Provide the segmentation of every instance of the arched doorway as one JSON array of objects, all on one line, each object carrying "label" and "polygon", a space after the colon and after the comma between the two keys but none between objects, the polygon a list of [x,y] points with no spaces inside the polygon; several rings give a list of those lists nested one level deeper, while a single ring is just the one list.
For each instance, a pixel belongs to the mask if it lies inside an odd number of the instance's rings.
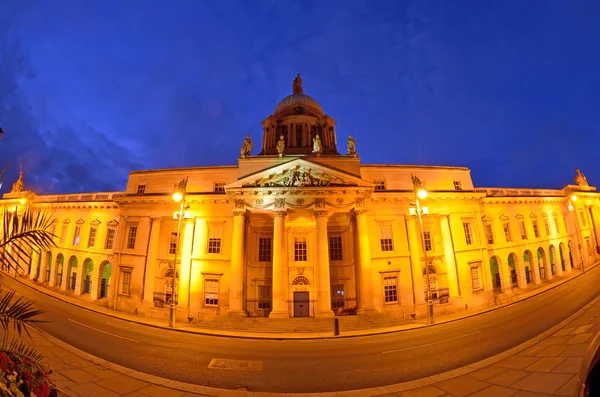
[{"label": "arched doorway", "polygon": [[36,266],[35,273],[35,279],[36,281],[39,280],[41,270],[42,258],[41,252],[39,252],[37,256],[37,259],[35,265]]},{"label": "arched doorway", "polygon": [[45,282],[49,283],[52,272],[52,255],[51,251],[48,251],[46,254],[46,265],[45,278]]},{"label": "arched doorway", "polygon": [[557,259],[555,246],[551,245],[550,244],[549,249],[550,269],[553,276],[557,274],[556,261]]},{"label": "arched doorway", "polygon": [[490,270],[492,281],[493,288],[496,290],[501,288],[501,283],[499,269],[499,258],[496,256],[494,256],[490,258]]},{"label": "arched doorway", "polygon": [[564,256],[564,243],[561,242],[559,245],[559,252],[560,264],[562,271],[567,271]]},{"label": "arched doorway", "polygon": [[534,279],[533,276],[533,267],[531,259],[532,255],[530,251],[526,250],[524,253],[523,257],[524,263],[524,267],[526,283],[528,284],[532,283]]},{"label": "arched doorway", "polygon": [[83,269],[84,267],[83,277],[82,282],[83,280],[83,288],[82,293],[85,294],[89,294],[91,291],[92,283],[93,261],[89,258],[84,261]]},{"label": "arched doorway", "polygon": [[68,263],[67,278],[67,290],[75,290],[76,283],[77,277],[77,266],[78,262],[76,257],[75,256],[71,256]]},{"label": "arched doorway", "polygon": [[550,280],[552,277],[550,270],[548,268],[547,260],[544,249],[540,247],[539,247],[537,251],[538,269],[539,269],[540,279],[543,280]]},{"label": "arched doorway", "polygon": [[99,273],[100,277],[98,299],[108,298],[109,289],[110,285],[110,281],[112,270],[112,265],[107,261],[105,261],[100,264]]},{"label": "arched doorway", "polygon": [[573,243],[570,239],[568,242],[568,246],[569,260],[572,268],[575,267],[574,264],[575,263],[573,259],[573,252],[574,246],[573,248]]},{"label": "arched doorway", "polygon": [[[435,301],[441,298],[440,294],[444,296],[444,301],[447,301],[449,293],[447,293],[448,289],[446,288],[442,290],[439,289],[438,280],[437,268],[432,264],[428,265],[429,275],[429,287],[431,295],[431,299]],[[423,282],[425,286],[425,301],[428,301],[428,295],[427,272],[425,268],[423,271]]]},{"label": "arched doorway", "polygon": [[56,262],[55,271],[56,272],[55,281],[53,286],[57,287],[61,287],[62,283],[63,276],[64,270],[64,257],[62,253],[59,253],[56,258]]},{"label": "arched doorway", "polygon": [[508,257],[508,262],[510,274],[511,286],[513,288],[519,288],[519,276],[520,270],[517,263],[518,261],[517,257],[515,253],[510,253]]}]

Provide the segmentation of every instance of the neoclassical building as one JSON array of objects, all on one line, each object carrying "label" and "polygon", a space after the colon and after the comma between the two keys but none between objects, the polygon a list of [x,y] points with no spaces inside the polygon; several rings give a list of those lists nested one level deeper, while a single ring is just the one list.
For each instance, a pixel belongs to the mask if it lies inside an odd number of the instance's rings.
[{"label": "neoclassical building", "polygon": [[[167,319],[170,300],[176,299],[178,320],[210,324],[221,319],[263,317],[265,323],[274,318],[352,316],[359,319],[383,318],[393,321],[425,316],[428,296],[433,300],[435,314],[486,306],[517,299],[521,294],[593,264],[599,258],[600,196],[577,169],[576,183],[559,189],[474,188],[469,169],[463,167],[362,164],[351,135],[342,149],[336,137],[335,122],[313,98],[303,93],[300,75],[294,80],[293,94],[284,98],[263,122],[262,147],[253,154],[251,138],[246,137],[237,165],[131,171],[125,192],[39,195],[27,190],[22,175],[2,201],[4,211],[22,211],[25,206],[50,213],[57,246],[48,252],[36,252],[25,269],[37,283],[122,311]],[[414,180],[426,187],[427,197],[420,199],[421,223],[418,216]],[[185,187],[180,225],[180,205],[171,195]]]}]

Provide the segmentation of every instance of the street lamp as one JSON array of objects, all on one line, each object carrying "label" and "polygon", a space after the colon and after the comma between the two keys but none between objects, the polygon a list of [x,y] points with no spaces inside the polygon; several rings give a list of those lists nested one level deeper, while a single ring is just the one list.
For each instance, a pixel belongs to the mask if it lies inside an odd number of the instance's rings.
[{"label": "street lamp", "polygon": [[177,274],[177,254],[179,250],[182,219],[184,215],[184,210],[188,208],[185,205],[185,197],[188,178],[187,177],[179,182],[172,197],[175,202],[180,203],[180,208],[178,213],[175,214],[178,219],[177,238],[176,248],[174,255],[173,270],[171,282],[171,300],[169,308],[169,327],[174,328],[176,321],[175,283],[175,279]]},{"label": "street lamp", "polygon": [[[580,264],[582,269],[582,273],[586,272],[585,271],[583,256],[582,251],[582,246],[581,246],[579,234],[577,230],[577,215],[575,209],[575,208],[570,202],[568,208],[571,213],[572,211],[573,217],[572,215],[574,226],[574,230],[576,235],[578,247],[580,255]],[[573,204],[574,203],[578,200],[578,196],[574,194],[570,196],[570,200]]]},{"label": "street lamp", "polygon": [[427,257],[427,253],[424,236],[423,229],[422,214],[427,214],[428,212],[427,207],[421,208],[419,199],[424,200],[427,196],[427,191],[421,182],[419,178],[411,174],[415,196],[415,203],[410,205],[416,205],[416,211],[418,216],[420,228],[421,240],[425,264],[425,272],[427,284],[427,306],[428,324],[434,324],[433,303],[431,294],[430,273],[429,265]]}]

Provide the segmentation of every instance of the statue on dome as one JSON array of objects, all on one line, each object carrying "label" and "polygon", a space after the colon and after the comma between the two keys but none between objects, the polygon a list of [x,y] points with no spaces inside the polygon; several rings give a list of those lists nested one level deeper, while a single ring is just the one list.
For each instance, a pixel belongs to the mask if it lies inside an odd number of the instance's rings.
[{"label": "statue on dome", "polygon": [[348,138],[347,149],[347,155],[350,155],[354,157],[357,157],[358,155],[356,151],[356,142],[351,133]]},{"label": "statue on dome", "polygon": [[295,79],[294,78],[293,85],[293,94],[303,94],[302,81],[302,80],[299,73]]},{"label": "statue on dome", "polygon": [[276,146],[278,153],[279,157],[282,157],[285,147],[285,142],[284,137],[285,136],[281,135],[279,140]]},{"label": "statue on dome", "polygon": [[575,170],[577,171],[576,172],[575,181],[578,186],[579,184],[579,187],[589,187],[587,180],[583,173],[581,172],[579,168]]},{"label": "statue on dome", "polygon": [[248,133],[246,136],[242,147],[240,153],[241,151],[241,158],[246,158],[244,157],[250,156],[253,145],[253,144]]},{"label": "statue on dome", "polygon": [[322,152],[322,145],[321,140],[318,134],[313,138],[313,151],[311,152],[319,154]]},{"label": "statue on dome", "polygon": [[19,193],[23,191],[24,189],[23,174],[21,170],[19,177],[15,183],[13,183],[11,193]]}]

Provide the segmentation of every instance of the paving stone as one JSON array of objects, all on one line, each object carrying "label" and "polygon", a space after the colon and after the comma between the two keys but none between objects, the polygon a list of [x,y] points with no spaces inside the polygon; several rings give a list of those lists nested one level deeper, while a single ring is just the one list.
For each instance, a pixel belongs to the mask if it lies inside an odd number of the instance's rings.
[{"label": "paving stone", "polygon": [[95,383],[112,391],[125,394],[140,390],[149,384],[125,375],[121,375],[119,376],[101,380]]},{"label": "paving stone", "polygon": [[565,361],[564,361],[551,371],[553,372],[568,373],[577,374],[581,366],[582,360],[583,362],[583,357],[566,357]]},{"label": "paving stone", "polygon": [[570,334],[570,333],[577,328],[574,327],[570,327],[566,328],[563,328],[560,330],[554,333],[552,336],[561,336]]},{"label": "paving stone", "polygon": [[576,344],[570,346],[564,351],[559,355],[561,356],[565,356],[569,357],[570,356],[583,357],[585,354],[588,347],[588,344]]},{"label": "paving stone", "polygon": [[570,335],[564,335],[562,336],[553,336],[545,339],[536,344],[536,346],[549,346],[565,344],[574,336]]},{"label": "paving stone", "polygon": [[510,369],[486,380],[486,382],[502,386],[509,386],[526,377],[530,373],[514,369]]},{"label": "paving stone", "polygon": [[551,374],[547,373],[534,372],[512,385],[512,388],[520,389],[522,390],[536,392],[552,394],[567,384],[567,383],[572,377],[572,375],[556,373]]},{"label": "paving stone", "polygon": [[559,355],[569,347],[566,345],[553,345],[537,354],[537,356],[542,357],[554,357]]},{"label": "paving stone", "polygon": [[147,397],[147,396],[136,391],[137,392],[135,392],[128,394],[125,396],[123,397]]},{"label": "paving stone", "polygon": [[152,385],[137,391],[142,394],[147,396],[158,397],[181,397],[185,392],[173,389],[167,388],[157,385]]},{"label": "paving stone", "polygon": [[432,386],[427,386],[419,388],[405,391],[396,394],[400,397],[438,397],[442,396],[446,394],[446,392],[436,387]]},{"label": "paving stone", "polygon": [[68,368],[79,369],[92,366],[96,366],[93,363],[80,357],[76,356],[66,356],[62,357],[59,357],[55,360],[58,361],[64,365]]},{"label": "paving stone", "polygon": [[518,390],[510,397],[553,397],[553,395],[544,393],[537,393],[533,392],[523,391]]},{"label": "paving stone", "polygon": [[566,359],[563,357],[545,357],[540,360],[532,365],[526,368],[527,371],[550,372],[557,366],[562,363]]},{"label": "paving stone", "polygon": [[[571,332],[572,335],[587,333],[592,328],[593,324],[587,324],[589,325],[580,326]],[[591,320],[594,321],[593,317]]]},{"label": "paving stone", "polygon": [[60,380],[54,381],[54,384],[59,388],[66,388],[77,385],[76,383],[70,380],[66,379],[62,380]]},{"label": "paving stone", "polygon": [[474,393],[485,388],[489,386],[489,384],[467,376],[461,376],[456,378],[441,382],[436,384],[436,387],[445,391],[454,396],[459,397],[466,396],[470,394]]},{"label": "paving stone", "polygon": [[505,368],[493,366],[489,366],[481,369],[468,374],[468,376],[475,378],[479,380],[485,380],[506,371],[507,369]]},{"label": "paving stone", "polygon": [[202,394],[186,392],[182,397],[213,397],[213,396],[206,394]]},{"label": "paving stone", "polygon": [[576,376],[573,376],[569,382],[555,393],[555,395],[566,396],[573,396],[575,392],[578,385],[579,381]]},{"label": "paving stone", "polygon": [[94,367],[82,368],[84,369],[82,370],[90,373],[96,376],[101,379],[105,379],[118,376],[120,374],[109,369],[104,367],[99,366]]},{"label": "paving stone", "polygon": [[510,397],[516,392],[515,390],[495,385],[490,386],[473,394],[470,394],[469,397]]},{"label": "paving stone", "polygon": [[541,345],[536,345],[524,350],[517,354],[523,356],[534,356],[538,354],[540,352],[547,348],[547,346]]},{"label": "paving stone", "polygon": [[122,395],[117,393],[116,393],[100,386],[94,383],[89,383],[85,384],[82,384],[70,387],[70,389],[79,394],[86,397],[118,397]]},{"label": "paving stone", "polygon": [[592,333],[582,333],[572,337],[567,343],[570,344],[589,343],[594,334]]},{"label": "paving stone", "polygon": [[531,365],[540,359],[539,357],[512,356],[511,356],[495,364],[495,366],[513,369],[523,369]]},{"label": "paving stone", "polygon": [[79,384],[93,382],[100,379],[98,377],[88,372],[84,371],[80,369],[65,369],[57,372],[63,375],[67,378]]}]

